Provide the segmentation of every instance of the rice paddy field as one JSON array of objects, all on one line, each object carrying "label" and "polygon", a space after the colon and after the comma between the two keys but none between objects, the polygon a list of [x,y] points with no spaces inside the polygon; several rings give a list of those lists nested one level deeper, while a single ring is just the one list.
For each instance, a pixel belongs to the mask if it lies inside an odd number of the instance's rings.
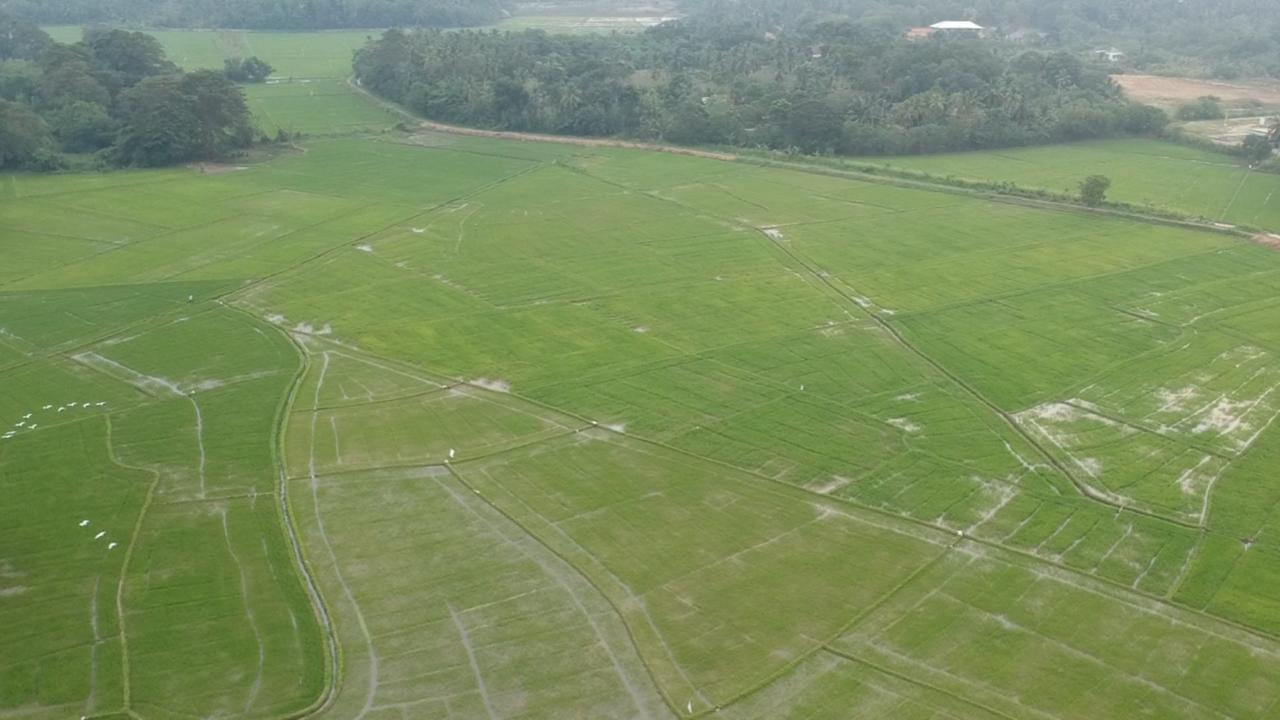
[{"label": "rice paddy field", "polygon": [[238,169],[0,176],[0,624],[0,718],[688,718],[1275,718],[1280,709],[1280,361],[1280,254],[1233,236],[781,169],[659,153],[439,135],[383,133],[308,139],[302,149]]},{"label": "rice paddy field", "polygon": [[992,182],[1010,181],[1020,186],[1076,195],[1080,181],[1089,175],[1102,174],[1114,182],[1108,194],[1111,199],[1214,221],[1280,231],[1280,175],[1251,171],[1241,160],[1222,154],[1162,141],[1137,139],[1081,142],[1074,144],[965,153],[864,159],[865,163],[959,178]]}]

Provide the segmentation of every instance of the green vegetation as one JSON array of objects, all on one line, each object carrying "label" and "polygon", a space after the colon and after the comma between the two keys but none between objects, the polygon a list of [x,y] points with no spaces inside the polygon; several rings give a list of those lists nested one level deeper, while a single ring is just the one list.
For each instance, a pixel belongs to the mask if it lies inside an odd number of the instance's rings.
[{"label": "green vegetation", "polygon": [[1205,120],[1217,120],[1227,117],[1219,99],[1207,96],[1199,98],[1195,101],[1183,104],[1176,109],[1177,119],[1190,121]]},{"label": "green vegetation", "polygon": [[[262,82],[242,86],[255,129],[259,135],[275,138],[283,131],[287,136],[345,134],[354,132],[384,130],[396,124],[402,118],[361,98],[347,86],[353,52],[366,41],[368,34],[359,32],[299,33],[276,33],[233,31],[210,32],[161,30],[147,32],[159,41],[166,54],[175,64],[187,71],[216,70],[225,73],[228,61],[235,63],[256,57],[272,65],[273,75]],[[48,28],[51,37],[64,42],[73,42],[83,34],[80,27]],[[0,94],[3,94],[3,75],[0,71]]]},{"label": "green vegetation", "polygon": [[1260,163],[1265,161],[1271,157],[1273,153],[1273,146],[1271,140],[1267,137],[1259,135],[1251,135],[1242,140],[1241,152],[1243,157],[1250,163]]},{"label": "green vegetation", "polygon": [[1106,194],[1112,184],[1110,179],[1102,175],[1090,175],[1080,183],[1080,199],[1082,203],[1090,207],[1099,207],[1105,202]]},{"label": "green vegetation", "polygon": [[835,23],[850,23],[898,32],[908,27],[927,26],[939,20],[974,20],[991,30],[991,34],[1019,45],[1030,45],[1087,53],[1114,47],[1126,53],[1120,68],[1165,74],[1189,74],[1227,78],[1267,75],[1280,76],[1280,41],[1275,29],[1280,19],[1280,5],[1252,0],[1135,0],[1129,3],[1106,0],[987,0],[979,4],[957,0],[900,0],[890,3],[879,0],[686,0],[682,6],[691,13],[723,26],[752,31],[801,29]]},{"label": "green vegetation", "polygon": [[868,158],[856,164],[863,167],[885,167],[946,178],[980,181],[994,185],[1009,183],[1028,189],[1040,189],[1066,196],[1077,196],[1080,181],[1089,175],[1100,174],[1112,179],[1108,199],[1199,218],[1280,231],[1280,175],[1251,171],[1243,162],[1222,154],[1165,142],[1142,140],[1090,142],[1012,150],[887,158]]},{"label": "green vegetation", "polygon": [[209,71],[181,72],[168,61],[158,40],[144,33],[99,29],[87,30],[78,44],[57,44],[36,27],[0,18],[0,23],[9,22],[12,33],[26,37],[26,41],[10,43],[9,50],[16,54],[0,65],[0,112],[6,123],[0,134],[0,168],[55,169],[64,163],[57,153],[100,153],[102,162],[130,166],[152,166],[221,158],[250,145],[254,138],[243,94],[221,74]]},{"label": "green vegetation", "polygon": [[594,136],[629,136],[687,144],[722,144],[817,153],[872,154],[922,153],[1160,132],[1167,120],[1160,110],[1128,103],[1106,74],[1065,53],[1024,52],[1012,57],[980,39],[944,36],[911,43],[898,34],[838,23],[783,35],[750,32],[697,17],[634,35],[551,35],[538,31],[514,33],[391,30],[356,54],[355,72],[363,87],[434,120],[496,129]]},{"label": "green vegetation", "polygon": [[52,3],[41,0],[6,0],[0,7],[37,23],[56,24],[102,23],[187,28],[244,28],[264,30],[307,30],[341,28],[368,28],[413,25],[451,27],[482,25],[494,22],[503,16],[502,0],[331,0],[324,2],[285,3],[256,0],[219,0],[213,3],[196,0],[58,0]]},{"label": "green vegetation", "polygon": [[272,66],[259,58],[255,56],[247,58],[229,58],[224,61],[224,73],[228,79],[234,82],[249,83],[263,83],[276,70]]},{"label": "green vegetation", "polygon": [[[1140,707],[1162,717],[1266,718],[1280,697],[1280,615],[1276,533],[1280,255],[1237,237],[783,169],[633,150],[537,144],[421,133],[307,140],[303,151],[227,173],[172,169],[93,175],[0,175],[0,307],[0,480],[8,493],[0,519],[0,613],[17,632],[0,636],[0,717],[47,718],[132,712],[141,717],[282,717],[315,706],[323,717],[677,717],[716,712],[725,717],[1123,717]],[[1059,160],[1109,154],[1134,165],[1126,172],[1063,167],[1072,182],[1105,171],[1120,195],[1148,161],[1111,144],[1053,149]]]}]

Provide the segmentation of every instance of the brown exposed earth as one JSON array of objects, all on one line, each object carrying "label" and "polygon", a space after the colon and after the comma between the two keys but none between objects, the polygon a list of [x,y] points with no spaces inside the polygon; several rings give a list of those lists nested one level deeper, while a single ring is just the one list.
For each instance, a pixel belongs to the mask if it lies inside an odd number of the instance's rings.
[{"label": "brown exposed earth", "polygon": [[1280,250],[1280,235],[1269,233],[1255,235],[1252,239],[1256,242],[1256,243],[1279,250]]},{"label": "brown exposed earth", "polygon": [[1111,77],[1125,92],[1129,97],[1139,101],[1157,105],[1174,105],[1206,96],[1215,96],[1227,102],[1242,102],[1255,99],[1267,106],[1280,107],[1280,83],[1264,81],[1225,82],[1179,77],[1131,74],[1118,74]]}]

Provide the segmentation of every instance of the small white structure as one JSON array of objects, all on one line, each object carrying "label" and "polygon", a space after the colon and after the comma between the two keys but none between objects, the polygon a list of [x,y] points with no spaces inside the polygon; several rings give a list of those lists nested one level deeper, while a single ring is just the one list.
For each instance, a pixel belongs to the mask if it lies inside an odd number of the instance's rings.
[{"label": "small white structure", "polygon": [[926,27],[910,28],[905,34],[906,39],[913,41],[927,39],[939,33],[948,33],[955,32],[984,34],[988,29],[971,21],[941,21]]},{"label": "small white structure", "polygon": [[932,24],[930,28],[936,31],[975,31],[980,32],[986,29],[984,27],[970,21],[942,21],[937,23]]},{"label": "small white structure", "polygon": [[1123,61],[1126,57],[1125,53],[1113,47],[1108,50],[1095,50],[1094,53],[1096,57],[1109,63],[1117,63]]}]

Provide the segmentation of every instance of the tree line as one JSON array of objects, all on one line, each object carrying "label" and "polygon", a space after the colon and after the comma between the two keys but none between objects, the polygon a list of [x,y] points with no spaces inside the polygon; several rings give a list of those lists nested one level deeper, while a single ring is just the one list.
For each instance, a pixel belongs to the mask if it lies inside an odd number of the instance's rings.
[{"label": "tree line", "polygon": [[495,129],[595,136],[627,136],[689,144],[719,144],[817,153],[906,154],[1021,145],[1159,132],[1167,121],[1161,110],[1129,103],[1105,74],[1069,54],[1028,51],[1009,57],[997,45],[977,38],[940,36],[921,42],[907,42],[899,34],[840,19],[776,34],[740,24],[692,20],[659,26],[636,35],[580,36],[484,31],[391,30],[356,53],[355,75],[365,88],[435,120]]},{"label": "tree line", "polygon": [[95,153],[102,163],[120,166],[154,166],[223,157],[253,143],[255,134],[242,90],[222,73],[213,71],[183,72],[167,60],[158,40],[144,33],[95,29],[87,30],[79,43],[55,44],[47,34],[28,23],[0,14],[0,169],[57,169],[65,164],[65,153]]},{"label": "tree line", "polygon": [[989,0],[683,0],[682,6],[692,17],[761,31],[810,27],[835,18],[846,18],[868,26],[902,31],[906,27],[925,26],[941,20],[972,20],[992,30],[994,34],[1030,44],[1079,51],[1115,47],[1127,54],[1120,66],[1136,70],[1231,77],[1265,75],[1280,76],[1280,3],[1266,0]]},{"label": "tree line", "polygon": [[395,26],[461,27],[490,24],[502,18],[506,10],[502,0],[0,0],[0,8],[37,24],[81,24],[98,23],[193,28],[290,29],[380,28]]}]

